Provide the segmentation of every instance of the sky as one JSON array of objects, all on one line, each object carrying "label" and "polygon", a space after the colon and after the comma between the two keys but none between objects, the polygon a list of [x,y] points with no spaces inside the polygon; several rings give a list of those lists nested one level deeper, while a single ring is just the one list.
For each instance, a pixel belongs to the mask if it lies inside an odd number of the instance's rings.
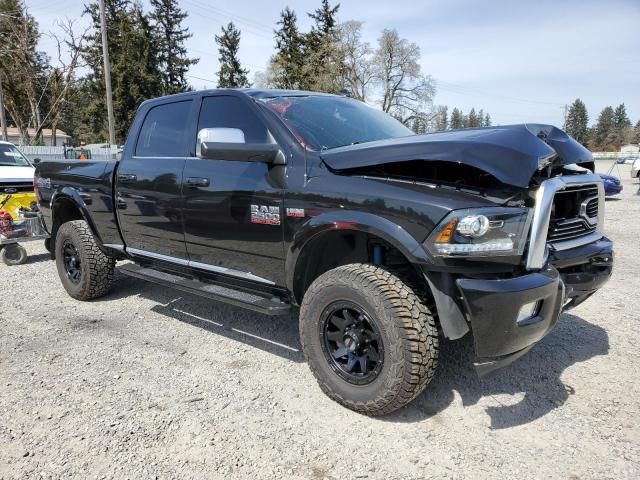
[{"label": "sky", "polygon": [[[420,46],[422,71],[434,78],[436,85],[435,103],[461,108],[466,113],[472,106],[490,113],[494,124],[530,123],[549,123],[562,126],[565,106],[580,97],[587,106],[590,124],[595,123],[598,114],[605,106],[625,103],[629,116],[634,124],[640,119],[640,0],[483,0],[342,0],[339,11],[339,21],[362,20],[364,39],[375,45],[382,28],[394,28],[404,37]],[[191,67],[188,79],[195,89],[214,88],[218,62],[214,35],[231,20],[241,31],[240,59],[252,78],[255,72],[263,70],[274,50],[273,29],[283,8],[288,5],[297,12],[301,31],[309,30],[310,20],[306,14],[319,6],[320,0],[293,0],[288,3],[270,0],[180,0],[180,7],[190,15],[184,22],[194,36],[186,42],[190,57],[200,57],[200,63]],[[79,0],[26,0],[27,8],[38,22],[43,33],[56,32],[56,19],[81,17],[83,2]],[[55,58],[55,44],[49,36],[43,35],[39,47]]]}]

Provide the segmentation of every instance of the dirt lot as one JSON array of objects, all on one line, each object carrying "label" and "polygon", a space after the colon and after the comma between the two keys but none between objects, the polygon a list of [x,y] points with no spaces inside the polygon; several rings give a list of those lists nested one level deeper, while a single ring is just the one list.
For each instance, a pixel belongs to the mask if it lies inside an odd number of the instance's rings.
[{"label": "dirt lot", "polygon": [[591,300],[562,317],[554,331],[516,364],[483,381],[478,380],[470,366],[473,355],[470,341],[445,342],[436,379],[411,406],[385,418],[370,419],[340,407],[322,394],[302,359],[295,317],[272,319],[121,277],[109,297],[90,303],[78,303],[65,294],[42,245],[29,244],[30,262],[19,267],[0,266],[3,283],[0,298],[0,478],[294,478],[317,479],[528,478],[603,479],[640,478],[640,343],[638,339],[640,276],[640,194],[629,178],[629,166],[619,168],[626,188],[619,200],[607,200],[607,232],[616,243],[616,266],[612,281]]}]

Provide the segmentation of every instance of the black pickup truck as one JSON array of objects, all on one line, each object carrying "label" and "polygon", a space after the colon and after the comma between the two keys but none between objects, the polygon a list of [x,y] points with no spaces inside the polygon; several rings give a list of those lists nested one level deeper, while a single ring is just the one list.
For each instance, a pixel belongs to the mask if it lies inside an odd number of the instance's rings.
[{"label": "black pickup truck", "polygon": [[147,101],[140,106],[119,161],[48,161],[37,164],[35,182],[40,207],[51,238],[48,245],[65,289],[75,299],[88,300],[108,293],[117,260],[131,260],[118,268],[125,274],[270,315],[279,315],[299,307],[301,345],[307,360],[323,391],[343,406],[371,415],[388,413],[408,403],[426,388],[436,369],[440,339],[473,335],[479,374],[485,374],[520,357],[551,330],[562,311],[587,299],[612,275],[613,243],[603,235],[604,193],[590,153],[561,130],[548,125],[514,125],[416,135],[394,119],[358,101],[341,96],[295,91],[225,89],[181,94]]}]

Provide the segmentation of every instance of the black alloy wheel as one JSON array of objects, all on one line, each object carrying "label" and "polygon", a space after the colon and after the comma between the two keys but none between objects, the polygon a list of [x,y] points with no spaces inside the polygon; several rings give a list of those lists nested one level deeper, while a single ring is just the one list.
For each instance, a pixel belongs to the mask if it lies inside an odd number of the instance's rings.
[{"label": "black alloy wheel", "polygon": [[67,277],[72,283],[77,284],[80,282],[82,271],[81,259],[77,247],[70,241],[68,240],[63,243],[63,261],[64,267]]},{"label": "black alloy wheel", "polygon": [[351,384],[360,385],[368,384],[376,379],[382,368],[384,360],[384,350],[381,335],[375,323],[360,306],[350,301],[339,301],[330,305],[324,310],[320,324],[323,349],[326,358],[333,370],[345,380]]}]

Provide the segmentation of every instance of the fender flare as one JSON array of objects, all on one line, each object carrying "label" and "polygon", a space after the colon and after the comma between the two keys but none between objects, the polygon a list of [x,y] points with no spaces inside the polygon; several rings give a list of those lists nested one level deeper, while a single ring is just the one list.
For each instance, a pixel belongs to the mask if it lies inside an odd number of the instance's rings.
[{"label": "fender flare", "polygon": [[54,230],[56,211],[56,207],[63,201],[70,201],[78,210],[83,219],[87,224],[99,247],[102,248],[103,243],[86,203],[91,204],[92,197],[87,194],[83,195],[76,188],[65,186],[56,190],[53,194],[50,202],[52,225],[52,238],[55,244],[55,236],[56,230]]},{"label": "fender flare", "polygon": [[295,286],[297,279],[297,270],[300,262],[304,257],[305,250],[311,241],[317,239],[319,235],[332,231],[340,230],[344,231],[351,230],[370,234],[380,238],[399,250],[412,264],[421,263],[432,263],[433,261],[422,245],[402,227],[388,219],[371,213],[351,210],[339,210],[325,213],[312,217],[297,229],[286,253],[285,268],[287,289],[291,292],[295,292]]}]

